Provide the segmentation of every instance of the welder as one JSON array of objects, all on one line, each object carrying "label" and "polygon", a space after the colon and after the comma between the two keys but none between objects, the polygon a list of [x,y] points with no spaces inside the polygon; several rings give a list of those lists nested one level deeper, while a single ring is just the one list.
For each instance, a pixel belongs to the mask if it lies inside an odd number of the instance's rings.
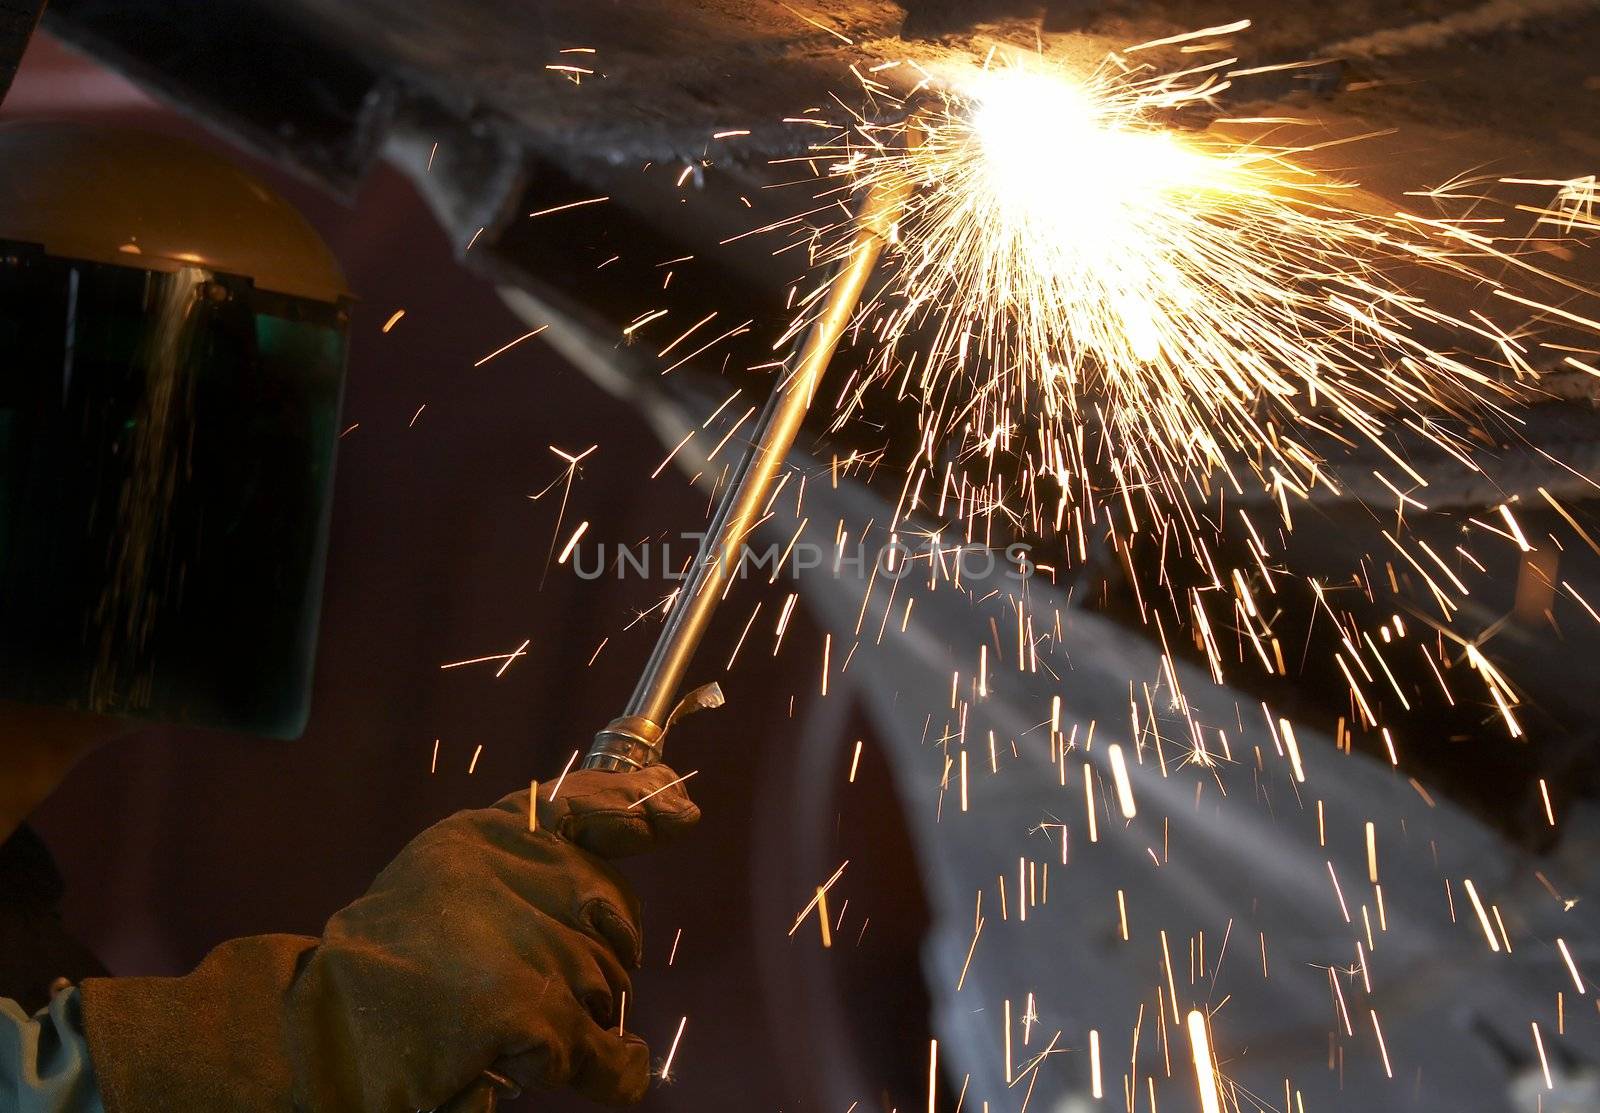
[{"label": "welder", "polygon": [[294,738],[306,724],[351,299],[331,253],[290,204],[228,161],[180,140],[82,125],[12,124],[0,128],[0,702],[0,1108],[19,1111],[293,1110],[387,1112],[441,1108],[486,1075],[506,1088],[570,1086],[601,1102],[637,1101],[648,1083],[648,1048],[619,1023],[641,953],[638,903],[608,859],[642,852],[694,824],[699,812],[666,766],[625,773],[584,772],[447,819],[417,837],[317,938],[273,934],[224,942],[187,976],[108,978],[60,921],[60,882],[46,850],[23,822],[83,755],[141,722],[175,723]]}]

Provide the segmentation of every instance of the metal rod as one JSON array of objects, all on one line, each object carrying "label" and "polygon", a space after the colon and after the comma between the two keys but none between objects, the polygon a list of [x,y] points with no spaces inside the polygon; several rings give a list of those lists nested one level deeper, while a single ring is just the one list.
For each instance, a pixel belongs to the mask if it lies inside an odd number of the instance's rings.
[{"label": "metal rod", "polygon": [[821,312],[808,329],[792,373],[775,387],[755,430],[753,443],[733,475],[702,540],[691,577],[681,591],[623,714],[598,734],[584,762],[584,768],[623,771],[659,761],[663,738],[686,673],[729,579],[739,566],[744,542],[761,518],[775,480],[793,444],[824,373],[852,319],[874,267],[903,210],[910,188],[888,183],[870,189],[856,218],[856,231],[849,250],[831,280]]}]

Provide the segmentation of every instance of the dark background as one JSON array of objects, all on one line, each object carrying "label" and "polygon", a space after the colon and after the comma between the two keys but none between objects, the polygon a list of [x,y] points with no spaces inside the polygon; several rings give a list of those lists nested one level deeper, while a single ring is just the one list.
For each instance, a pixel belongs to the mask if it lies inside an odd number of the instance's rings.
[{"label": "dark background", "polygon": [[[297,202],[334,248],[358,296],[312,720],[303,739],[288,744],[176,729],[145,729],[88,758],[34,819],[68,878],[68,921],[116,973],[183,973],[222,939],[261,932],[316,933],[417,830],[458,808],[483,805],[537,777],[549,778],[620,708],[655,633],[654,620],[626,626],[666,591],[661,583],[582,581],[545,561],[582,519],[593,520],[584,542],[630,543],[700,527],[707,503],[674,469],[647,480],[665,452],[639,416],[610,398],[535,338],[476,369],[473,362],[528,329],[463,265],[407,182],[385,168],[345,204],[229,150]],[[928,1039],[917,957],[923,910],[882,765],[869,748],[850,813],[824,818],[828,865],[788,860],[781,808],[820,656],[820,638],[798,609],[778,660],[771,653],[771,624],[787,591],[781,584],[734,603],[702,661],[714,677],[755,598],[768,598],[747,651],[724,681],[731,704],[674,732],[672,760],[680,771],[702,770],[691,786],[707,817],[692,840],[629,867],[647,906],[647,960],[629,1022],[663,1055],[681,1016],[689,1018],[671,1086],[656,1085],[645,1109],[820,1108],[820,1076],[841,1067],[808,1053],[816,1012],[795,1002],[796,986],[839,983],[820,1022],[842,1027],[884,1109],[913,1093]],[[111,73],[37,34],[2,116],[69,116],[179,133],[225,146]],[[852,877],[872,932],[823,956],[814,929],[789,938],[788,922],[838,860],[871,849]],[[574,453],[599,444],[584,466],[557,534],[558,493],[529,501],[564,470],[550,444]],[[529,649],[496,679],[497,663],[441,671],[441,663],[514,651],[527,638]],[[583,1108],[575,1099],[539,1098],[530,1108]],[[386,336],[380,326],[400,308],[407,313]],[[682,939],[670,970],[665,959],[680,927]]]}]

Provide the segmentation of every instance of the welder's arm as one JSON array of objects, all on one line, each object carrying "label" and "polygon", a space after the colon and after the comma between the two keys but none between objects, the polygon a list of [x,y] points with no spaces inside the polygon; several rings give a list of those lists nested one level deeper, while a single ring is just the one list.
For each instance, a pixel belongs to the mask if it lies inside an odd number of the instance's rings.
[{"label": "welder's arm", "polygon": [[82,1029],[77,988],[66,988],[54,994],[48,1007],[29,1017],[15,1002],[0,997],[0,1100],[0,1107],[18,1113],[105,1113],[95,1082]]},{"label": "welder's arm", "polygon": [[618,1104],[639,1100],[648,1085],[649,1052],[642,1040],[618,1030],[618,1012],[641,954],[637,901],[605,858],[640,852],[692,825],[699,815],[670,769],[657,767],[629,774],[572,773],[551,802],[547,785],[540,792],[537,830],[530,832],[528,792],[508,797],[492,808],[458,813],[419,835],[378,877],[367,894],[331,918],[321,938],[269,936],[233,940],[216,948],[192,974],[178,978],[90,979],[83,984],[83,1012],[95,1071],[108,1113],[172,1110],[386,1113],[435,1109],[469,1086],[489,1066],[527,1088],[569,1086],[596,1100]]}]

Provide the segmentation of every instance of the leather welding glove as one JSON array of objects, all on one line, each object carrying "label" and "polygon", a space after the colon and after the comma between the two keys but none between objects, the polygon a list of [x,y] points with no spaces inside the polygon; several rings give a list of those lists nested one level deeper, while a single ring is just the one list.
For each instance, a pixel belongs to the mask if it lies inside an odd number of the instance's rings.
[{"label": "leather welding glove", "polygon": [[83,1011],[90,1053],[108,1113],[148,1113],[155,1111],[381,1113],[435,1109],[468,1087],[489,1066],[526,1087],[572,1087],[594,1100],[621,1104],[642,1098],[649,1080],[649,1052],[641,1039],[618,1032],[618,1010],[641,952],[638,903],[624,881],[602,858],[644,851],[690,827],[700,815],[670,769],[659,766],[627,774],[577,772],[539,791],[535,829],[530,831],[528,791],[510,795],[491,808],[457,813],[420,834],[379,874],[366,895],[333,916],[321,937],[261,936],[224,942],[187,977],[91,979],[82,984]]}]

